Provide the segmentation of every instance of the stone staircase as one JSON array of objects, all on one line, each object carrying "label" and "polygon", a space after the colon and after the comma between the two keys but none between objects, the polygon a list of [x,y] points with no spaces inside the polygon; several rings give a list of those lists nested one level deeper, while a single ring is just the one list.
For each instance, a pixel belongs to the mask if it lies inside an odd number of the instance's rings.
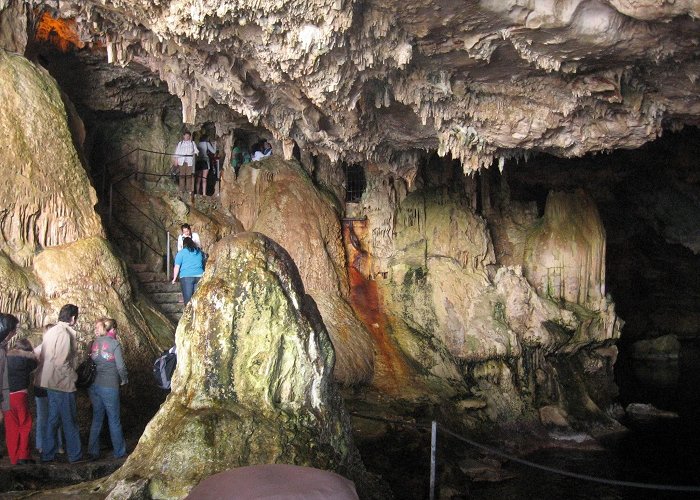
[{"label": "stone staircase", "polygon": [[151,271],[143,264],[130,264],[130,268],[135,274],[141,286],[141,291],[149,296],[163,314],[177,324],[182,314],[184,306],[182,299],[181,289],[179,283],[173,284],[167,278],[166,274]]}]

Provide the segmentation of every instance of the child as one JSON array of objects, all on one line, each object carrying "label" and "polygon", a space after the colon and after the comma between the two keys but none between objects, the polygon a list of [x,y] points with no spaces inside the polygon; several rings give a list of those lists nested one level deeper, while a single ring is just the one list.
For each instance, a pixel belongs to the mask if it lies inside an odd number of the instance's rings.
[{"label": "child", "polygon": [[7,366],[10,391],[10,410],[4,413],[5,421],[6,441],[11,464],[32,464],[36,462],[31,459],[30,444],[29,438],[32,426],[32,418],[29,410],[28,389],[30,382],[30,374],[38,366],[31,343],[26,339],[21,339],[16,342],[16,347],[7,353]]}]

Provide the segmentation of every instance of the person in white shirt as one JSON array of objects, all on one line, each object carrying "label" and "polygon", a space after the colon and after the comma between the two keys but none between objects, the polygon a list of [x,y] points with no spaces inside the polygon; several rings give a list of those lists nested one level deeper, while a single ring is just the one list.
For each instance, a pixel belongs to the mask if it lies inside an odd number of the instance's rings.
[{"label": "person in white shirt", "polygon": [[271,144],[267,149],[268,142],[264,140],[261,140],[253,146],[253,152],[252,161],[259,161],[267,157],[271,156],[272,152]]},{"label": "person in white shirt", "polygon": [[186,223],[181,225],[181,233],[178,237],[177,248],[178,252],[183,249],[183,241],[185,237],[190,237],[197,246],[201,247],[200,237],[199,237],[198,233],[192,232],[190,225]]},{"label": "person in white shirt", "polygon": [[186,192],[188,184],[188,178],[192,178],[194,173],[195,157],[198,155],[199,151],[196,144],[192,141],[190,132],[186,131],[183,134],[183,140],[178,143],[173,159],[173,163],[179,167],[178,171],[179,175],[179,184],[180,190]]},{"label": "person in white shirt", "polygon": [[207,136],[203,135],[198,145],[198,151],[199,153],[196,165],[195,194],[200,194],[205,195],[206,191],[208,174],[211,167],[209,156],[209,153],[213,154],[217,153],[215,149],[209,141]]}]

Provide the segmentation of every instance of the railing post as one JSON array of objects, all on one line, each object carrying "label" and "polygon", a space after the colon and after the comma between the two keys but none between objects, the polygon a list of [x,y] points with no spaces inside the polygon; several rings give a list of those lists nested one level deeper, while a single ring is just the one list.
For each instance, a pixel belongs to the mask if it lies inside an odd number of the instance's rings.
[{"label": "railing post", "polygon": [[436,468],[436,448],[437,426],[437,422],[433,420],[431,428],[431,446],[430,469],[430,489],[429,496],[430,500],[435,500],[435,490]]},{"label": "railing post", "polygon": [[103,165],[102,172],[102,176],[101,189],[100,193],[102,197],[106,194],[106,185],[107,169],[107,165],[105,162]]},{"label": "railing post", "polygon": [[217,158],[217,182],[215,188],[216,186],[216,196],[219,197],[220,195],[221,179],[222,175],[221,168],[221,160]]},{"label": "railing post", "polygon": [[169,282],[171,278],[170,271],[171,250],[170,239],[171,237],[169,231],[166,231],[166,242],[167,240],[166,246],[167,244],[166,253],[166,273],[167,279]]},{"label": "railing post", "polygon": [[114,185],[110,184],[109,195],[109,204],[108,215],[109,225],[112,226],[112,222],[113,204],[113,186]]}]

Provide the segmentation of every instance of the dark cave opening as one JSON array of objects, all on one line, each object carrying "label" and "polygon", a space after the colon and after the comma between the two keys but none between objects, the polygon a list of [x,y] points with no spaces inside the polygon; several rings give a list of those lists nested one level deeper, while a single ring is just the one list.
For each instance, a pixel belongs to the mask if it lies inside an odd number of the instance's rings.
[{"label": "dark cave opening", "polygon": [[363,166],[359,164],[346,164],[344,165],[346,192],[345,202],[354,203],[359,202],[366,187],[366,180]]}]

